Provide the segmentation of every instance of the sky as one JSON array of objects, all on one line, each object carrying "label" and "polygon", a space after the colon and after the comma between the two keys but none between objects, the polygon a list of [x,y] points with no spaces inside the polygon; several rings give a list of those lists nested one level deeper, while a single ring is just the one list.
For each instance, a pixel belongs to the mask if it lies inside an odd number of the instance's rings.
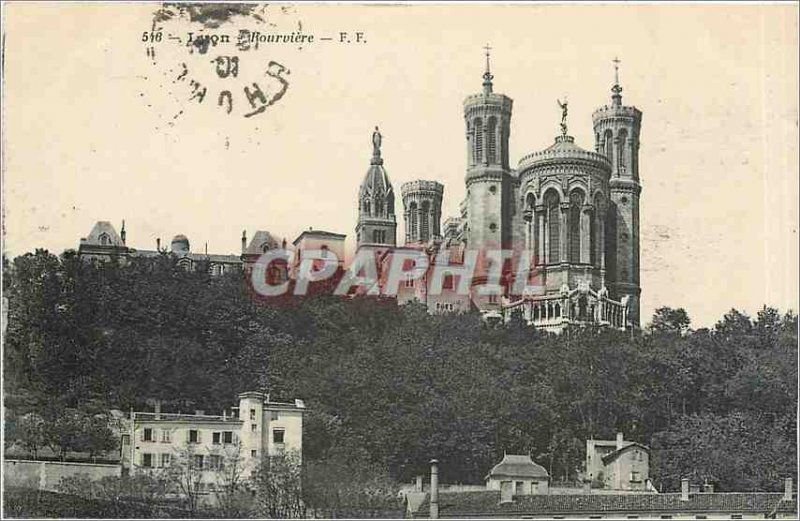
[{"label": "sky", "polygon": [[[640,141],[642,322],[659,306],[685,307],[696,327],[711,326],[733,307],[753,314],[764,305],[798,310],[798,33],[796,4],[619,5],[278,5],[255,9],[255,16],[234,16],[215,29],[184,18],[152,23],[158,4],[57,4],[15,3],[4,5],[3,162],[3,252],[12,257],[41,247],[57,253],[77,246],[99,219],[126,225],[128,245],[148,250],[180,233],[189,236],[194,251],[239,253],[241,233],[265,229],[290,241],[309,227],[347,234],[352,249],[359,185],[370,164],[372,129],[381,126],[385,167],[398,195],[401,183],[423,177],[445,184],[443,218],[456,214],[465,192],[466,157],[462,101],[481,89],[485,44],[490,44],[494,89],[514,99],[510,144],[512,166],[524,155],[549,146],[558,132],[561,114],[556,99],[569,98],[569,132],[583,148],[593,149],[591,112],[610,101],[614,56],[619,56],[623,102],[644,112]],[[202,54],[184,46],[189,33],[235,35],[241,30],[315,35],[315,43],[265,44],[246,52],[222,43]],[[258,114],[243,117],[250,109],[244,86],[258,105],[255,82],[269,100],[279,94],[278,70],[289,84],[282,96]],[[214,59],[239,58],[237,76],[219,77]],[[154,27],[162,29],[162,41],[144,42]],[[403,236],[402,207],[398,196],[398,238]],[[231,112],[219,94],[231,90]],[[343,31],[351,43],[338,42]]]}]

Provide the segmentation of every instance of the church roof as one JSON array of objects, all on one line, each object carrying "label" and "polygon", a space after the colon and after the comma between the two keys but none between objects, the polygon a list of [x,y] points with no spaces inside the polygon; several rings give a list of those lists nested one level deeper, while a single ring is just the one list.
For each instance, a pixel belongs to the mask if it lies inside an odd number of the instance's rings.
[{"label": "church roof", "polygon": [[562,161],[577,162],[585,164],[589,164],[606,169],[610,169],[610,161],[603,155],[592,151],[588,151],[575,144],[573,136],[561,135],[556,137],[555,142],[550,146],[540,151],[534,152],[523,157],[519,162],[518,169],[521,173],[526,169],[536,164],[549,164]]},{"label": "church roof", "polygon": [[369,195],[369,196],[380,195],[385,195],[394,192],[381,158],[373,159],[370,166],[361,184],[360,191],[360,196]]},{"label": "church roof", "polygon": [[575,144],[573,136],[558,136],[555,141],[551,146],[546,148],[545,151],[552,151],[569,152],[573,151],[580,152],[587,152],[587,151]]},{"label": "church roof", "polygon": [[529,455],[514,455],[506,454],[501,462],[493,467],[487,476],[489,478],[498,476],[528,478],[549,478],[548,472],[541,466],[533,462]]}]

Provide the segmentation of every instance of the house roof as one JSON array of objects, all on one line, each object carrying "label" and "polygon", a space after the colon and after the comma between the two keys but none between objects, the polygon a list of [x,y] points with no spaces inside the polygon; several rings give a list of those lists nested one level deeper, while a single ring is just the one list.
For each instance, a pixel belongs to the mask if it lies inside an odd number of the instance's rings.
[{"label": "house roof", "polygon": [[263,230],[257,230],[254,234],[250,242],[245,251],[246,254],[261,255],[264,251],[264,245],[268,250],[280,248],[281,244],[269,231]]},{"label": "house roof", "polygon": [[344,240],[346,237],[346,235],[322,230],[315,230],[311,229],[302,232],[293,242],[294,246],[306,236],[317,237],[326,237]]},{"label": "house roof", "polygon": [[547,471],[541,466],[533,462],[529,455],[514,455],[506,454],[501,462],[493,467],[489,473],[486,479],[493,477],[503,476],[510,477],[545,478],[549,477]]},{"label": "house roof", "polygon": [[[517,515],[537,515],[576,514],[584,516],[593,513],[618,514],[687,512],[698,513],[741,513],[797,512],[797,500],[785,501],[782,493],[745,492],[741,493],[693,493],[687,501],[681,501],[681,493],[653,494],[608,494],[570,495],[552,494],[517,496],[513,502],[500,503],[500,491],[481,491],[477,492],[439,493],[439,511],[441,517],[507,517]],[[430,504],[429,494],[415,513],[415,517],[427,517]]]},{"label": "house roof", "polygon": [[635,447],[643,450],[649,454],[650,450],[649,447],[646,446],[637,442],[628,442],[628,444],[619,449],[609,453],[605,455],[601,458],[604,465],[607,465],[623,454],[625,452]]},{"label": "house roof", "polygon": [[120,237],[111,223],[107,221],[97,221],[89,234],[86,238],[80,240],[82,244],[95,245],[102,245],[100,237],[104,234],[109,238],[109,242],[108,246],[115,246],[120,247],[124,246],[122,239]]}]

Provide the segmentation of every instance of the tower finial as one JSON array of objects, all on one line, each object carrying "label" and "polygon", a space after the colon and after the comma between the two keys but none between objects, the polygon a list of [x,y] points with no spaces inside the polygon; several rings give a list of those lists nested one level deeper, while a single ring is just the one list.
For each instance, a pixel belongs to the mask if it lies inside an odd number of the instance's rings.
[{"label": "tower finial", "polygon": [[613,59],[615,73],[614,84],[612,87],[612,106],[621,106],[621,96],[622,88],[619,83],[619,66],[620,62],[619,58],[615,56],[614,61]]},{"label": "tower finial", "polygon": [[486,69],[483,75],[484,82],[483,83],[483,88],[484,94],[488,94],[492,92],[492,82],[493,76],[490,71],[490,54],[491,48],[488,43],[484,47],[486,58]]}]

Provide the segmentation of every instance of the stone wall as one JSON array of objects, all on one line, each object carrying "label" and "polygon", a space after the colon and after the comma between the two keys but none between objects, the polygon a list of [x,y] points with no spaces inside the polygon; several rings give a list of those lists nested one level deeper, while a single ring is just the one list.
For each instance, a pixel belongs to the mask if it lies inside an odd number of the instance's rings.
[{"label": "stone wall", "polygon": [[121,476],[122,470],[121,465],[66,462],[4,459],[4,486],[33,488],[45,490],[55,491],[62,478],[75,476],[82,474],[96,480],[109,476]]}]

